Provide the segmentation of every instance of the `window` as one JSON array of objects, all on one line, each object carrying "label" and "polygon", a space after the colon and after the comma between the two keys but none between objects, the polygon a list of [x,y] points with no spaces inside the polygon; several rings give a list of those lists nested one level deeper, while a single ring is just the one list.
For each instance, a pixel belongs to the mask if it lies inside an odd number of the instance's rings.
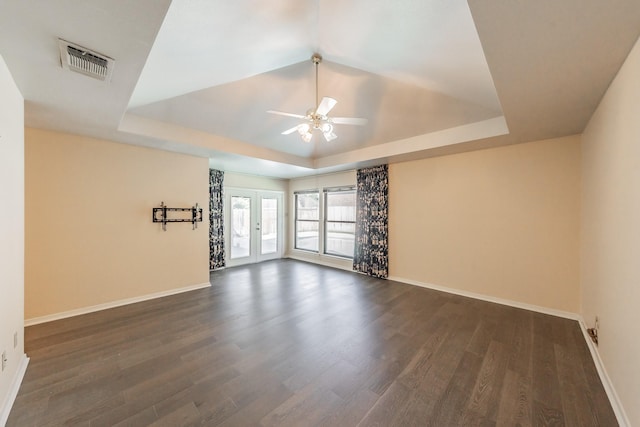
[{"label": "window", "polygon": [[319,214],[320,210],[319,205],[319,192],[295,192],[295,248],[315,252],[319,252]]},{"label": "window", "polygon": [[356,191],[352,186],[347,188],[331,189],[325,190],[324,243],[324,254],[353,258],[355,237],[356,207]]},{"label": "window", "polygon": [[231,198],[231,236],[230,259],[240,258],[249,256],[251,243],[251,197],[233,196]]}]

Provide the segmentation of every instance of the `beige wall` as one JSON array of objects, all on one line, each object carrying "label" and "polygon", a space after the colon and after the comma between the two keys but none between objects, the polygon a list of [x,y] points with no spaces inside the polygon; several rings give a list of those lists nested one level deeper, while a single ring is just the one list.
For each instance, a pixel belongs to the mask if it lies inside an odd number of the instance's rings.
[{"label": "beige wall", "polygon": [[637,42],[591,119],[583,135],[582,171],[583,169],[581,272],[583,300],[583,318],[593,327],[595,315],[599,316],[599,352],[604,365],[628,416],[631,425],[640,425],[640,371],[638,363],[640,359],[640,341],[638,337],[640,318],[640,84],[640,42]]},{"label": "beige wall", "polygon": [[158,223],[152,223],[152,209],[164,201],[169,207],[190,207],[197,202],[204,210],[204,218],[208,218],[208,160],[189,156],[62,133],[26,128],[26,252],[25,315],[28,320],[87,308],[208,283],[208,228],[206,220],[194,231],[190,223],[168,224],[166,233]]},{"label": "beige wall", "polygon": [[224,172],[224,186],[227,187],[243,188],[247,189],[256,190],[279,191],[286,192],[288,188],[288,180],[272,178],[229,172]]},{"label": "beige wall", "polygon": [[577,313],[579,308],[579,271],[580,137],[573,136],[390,165],[389,180],[389,242],[390,276],[403,279],[552,309]]},{"label": "beige wall", "polygon": [[[24,186],[24,130],[23,99],[10,74],[2,57],[0,55],[0,353],[7,351],[7,365],[4,371],[0,372],[0,425],[4,425],[9,409],[12,391],[17,393],[18,377],[25,360],[23,340],[24,314]],[[18,345],[14,348],[14,332],[18,337]]]}]

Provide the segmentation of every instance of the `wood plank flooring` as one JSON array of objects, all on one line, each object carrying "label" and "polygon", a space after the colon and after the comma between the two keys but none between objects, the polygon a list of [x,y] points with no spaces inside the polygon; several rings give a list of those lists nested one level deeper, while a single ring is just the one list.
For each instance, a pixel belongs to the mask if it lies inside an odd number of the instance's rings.
[{"label": "wood plank flooring", "polygon": [[26,328],[26,351],[31,360],[7,426],[196,426],[476,426],[614,426],[618,425],[577,322],[292,260],[279,260],[212,272],[210,288]]}]

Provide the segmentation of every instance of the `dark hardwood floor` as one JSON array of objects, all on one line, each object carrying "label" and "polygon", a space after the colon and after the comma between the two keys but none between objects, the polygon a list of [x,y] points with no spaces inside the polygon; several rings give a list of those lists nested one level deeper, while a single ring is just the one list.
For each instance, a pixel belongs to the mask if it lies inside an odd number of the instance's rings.
[{"label": "dark hardwood floor", "polygon": [[228,426],[457,426],[461,425],[512,426],[566,425],[571,426],[616,426],[616,421],[577,322],[292,260],[279,260],[211,273],[213,287],[26,328],[26,351],[31,360],[7,426],[146,426],[219,425]]}]

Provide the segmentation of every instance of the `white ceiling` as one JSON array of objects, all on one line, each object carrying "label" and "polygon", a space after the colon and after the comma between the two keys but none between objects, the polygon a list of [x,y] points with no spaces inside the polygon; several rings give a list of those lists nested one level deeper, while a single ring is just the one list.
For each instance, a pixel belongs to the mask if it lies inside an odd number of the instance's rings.
[{"label": "white ceiling", "polygon": [[[0,4],[0,52],[26,100],[25,119],[27,126],[64,131],[206,157],[212,166],[225,170],[288,178],[391,161],[398,161],[580,133],[640,32],[640,2],[633,0],[496,1],[492,0],[367,0],[254,1],[192,0],[3,0]],[[315,104],[314,67],[309,57],[316,51],[325,58],[319,66],[319,95],[339,100],[330,115],[368,118],[368,126],[335,125],[336,140],[328,143],[318,134],[310,144],[302,142],[297,134],[279,134],[299,123],[298,119],[268,114],[267,109],[303,114]],[[59,37],[116,59],[112,82],[105,83],[61,69],[57,44]]]}]

